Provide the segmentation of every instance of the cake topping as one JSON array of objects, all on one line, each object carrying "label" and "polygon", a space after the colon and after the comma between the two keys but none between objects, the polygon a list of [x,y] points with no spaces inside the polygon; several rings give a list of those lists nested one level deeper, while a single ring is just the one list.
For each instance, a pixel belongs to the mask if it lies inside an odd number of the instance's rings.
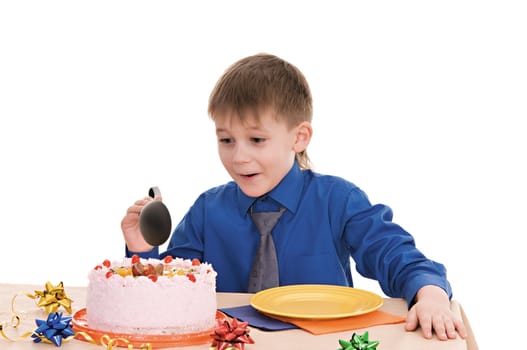
[{"label": "cake topping", "polygon": [[103,274],[106,278],[110,278],[115,275],[123,277],[131,276],[135,278],[146,277],[152,281],[157,282],[159,277],[163,276],[169,278],[176,276],[186,276],[190,282],[196,282],[197,276],[201,274],[205,275],[212,272],[210,264],[202,264],[200,260],[196,258],[191,260],[179,258],[174,258],[171,256],[166,256],[163,260],[153,259],[141,259],[138,255],[134,255],[130,258],[125,258],[122,264],[113,263],[106,259],[100,264],[95,266],[94,270],[102,270]]},{"label": "cake topping", "polygon": [[150,263],[144,265],[139,261],[135,263],[134,262],[131,268],[132,275],[135,277],[142,276],[159,276],[163,275],[164,269],[164,265],[162,263],[154,265]]}]

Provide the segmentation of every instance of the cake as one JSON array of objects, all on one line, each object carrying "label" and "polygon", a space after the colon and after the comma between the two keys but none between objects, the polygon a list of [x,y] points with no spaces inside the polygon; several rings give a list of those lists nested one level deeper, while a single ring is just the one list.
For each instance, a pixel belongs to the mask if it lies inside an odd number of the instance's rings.
[{"label": "cake", "polygon": [[120,262],[112,262],[105,260],[89,272],[86,305],[86,319],[90,328],[115,333],[138,334],[184,334],[202,332],[213,329],[216,323],[216,273],[209,263],[201,263],[198,259],[190,260],[167,256],[164,260],[154,259],[143,259],[135,255],[131,258],[125,258]]}]

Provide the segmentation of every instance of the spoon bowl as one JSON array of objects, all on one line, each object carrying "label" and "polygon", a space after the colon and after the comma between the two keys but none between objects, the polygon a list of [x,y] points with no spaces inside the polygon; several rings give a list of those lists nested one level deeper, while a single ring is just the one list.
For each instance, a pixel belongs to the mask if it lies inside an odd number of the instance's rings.
[{"label": "spoon bowl", "polygon": [[[166,242],[170,235],[172,226],[170,213],[164,203],[158,200],[154,200],[145,205],[141,211],[139,217],[139,226],[144,239],[149,244],[153,246],[159,246]],[[152,194],[160,195],[159,190],[150,189],[150,194],[153,198]]]}]

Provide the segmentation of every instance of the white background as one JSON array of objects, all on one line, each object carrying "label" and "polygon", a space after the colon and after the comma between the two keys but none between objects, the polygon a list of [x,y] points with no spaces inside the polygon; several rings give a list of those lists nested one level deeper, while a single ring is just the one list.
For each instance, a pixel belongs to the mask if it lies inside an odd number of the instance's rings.
[{"label": "white background", "polygon": [[[509,332],[523,334],[523,321],[513,325],[512,318],[526,312],[524,304],[525,251],[519,239],[525,235],[525,167],[527,98],[527,13],[520,1],[407,1],[350,3],[265,1],[259,2],[195,1],[190,5],[174,1],[4,1],[0,3],[0,235],[0,283],[21,282],[41,285],[63,281],[66,286],[85,285],[87,272],[104,258],[121,259],[124,249],[119,223],[128,206],[147,193],[149,186],[159,185],[176,224],[201,191],[230,180],[217,159],[213,124],[206,113],[208,95],[217,79],[229,65],[240,58],[260,52],[273,53],[295,64],[306,74],[314,97],[314,137],[308,150],[318,172],[343,176],[363,188],[374,203],[383,202],[393,207],[396,221],[410,231],[425,254],[447,266],[455,297],[466,308],[481,349],[498,347]],[[356,287],[380,291],[374,282],[357,278]]]}]

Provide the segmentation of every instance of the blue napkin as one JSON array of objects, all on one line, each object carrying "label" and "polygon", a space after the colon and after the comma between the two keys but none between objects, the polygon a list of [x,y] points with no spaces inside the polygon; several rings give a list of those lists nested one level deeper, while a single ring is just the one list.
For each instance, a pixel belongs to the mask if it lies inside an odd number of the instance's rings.
[{"label": "blue napkin", "polygon": [[263,330],[270,331],[285,330],[290,329],[294,329],[298,328],[298,327],[290,323],[280,321],[267,316],[259,312],[254,308],[250,305],[243,306],[226,308],[219,309],[224,313],[233,318],[237,318],[243,322],[248,322],[250,326]]}]

